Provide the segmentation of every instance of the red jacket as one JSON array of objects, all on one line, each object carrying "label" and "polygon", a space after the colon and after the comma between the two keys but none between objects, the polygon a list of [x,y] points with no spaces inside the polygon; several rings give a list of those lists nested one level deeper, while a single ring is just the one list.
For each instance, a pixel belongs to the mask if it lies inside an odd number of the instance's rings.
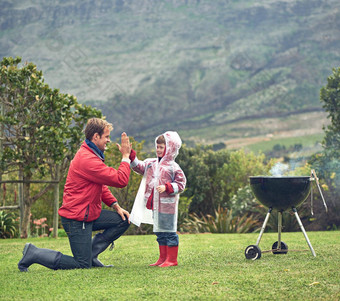
[{"label": "red jacket", "polygon": [[58,212],[60,216],[70,219],[89,222],[98,218],[101,212],[102,207],[101,202],[103,202],[110,207],[117,200],[109,190],[107,186],[122,188],[128,185],[130,170],[130,165],[126,162],[122,162],[117,170],[111,167],[106,166],[104,162],[94,153],[88,145],[84,142],[71,162],[64,189],[63,199],[63,203]]}]

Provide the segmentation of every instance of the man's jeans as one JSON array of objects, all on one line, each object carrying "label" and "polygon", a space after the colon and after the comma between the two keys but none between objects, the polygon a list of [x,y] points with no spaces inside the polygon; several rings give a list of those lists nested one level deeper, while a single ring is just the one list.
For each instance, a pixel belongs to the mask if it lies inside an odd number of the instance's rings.
[{"label": "man's jeans", "polygon": [[124,222],[117,212],[106,210],[102,210],[98,219],[91,222],[86,222],[78,221],[61,217],[62,224],[68,236],[70,245],[74,257],[62,255],[59,264],[58,269],[92,268],[92,231],[104,230],[103,233],[104,239],[109,243],[113,242],[121,236],[129,227],[128,218]]}]

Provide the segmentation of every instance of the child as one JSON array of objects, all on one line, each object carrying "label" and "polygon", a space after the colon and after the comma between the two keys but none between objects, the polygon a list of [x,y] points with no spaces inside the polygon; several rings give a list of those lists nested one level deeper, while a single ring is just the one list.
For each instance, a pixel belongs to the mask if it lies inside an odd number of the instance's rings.
[{"label": "child", "polygon": [[167,131],[162,135],[157,137],[155,142],[156,146],[156,153],[158,158],[148,159],[141,161],[137,158],[133,149],[130,156],[132,169],[139,174],[144,175],[130,217],[130,221],[139,226],[141,222],[153,224],[153,230],[157,237],[160,255],[158,261],[149,266],[158,266],[162,267],[177,266],[177,260],[179,239],[177,233],[177,220],[179,193],[183,192],[186,184],[186,178],[181,168],[175,161],[182,143],[180,138],[177,132]]}]

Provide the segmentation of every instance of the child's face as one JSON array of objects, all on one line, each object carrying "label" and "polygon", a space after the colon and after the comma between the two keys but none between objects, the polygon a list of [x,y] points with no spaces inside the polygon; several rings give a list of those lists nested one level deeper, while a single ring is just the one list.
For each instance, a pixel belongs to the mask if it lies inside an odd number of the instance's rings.
[{"label": "child's face", "polygon": [[157,157],[163,157],[164,152],[165,148],[165,144],[161,143],[163,144],[159,144],[157,143],[156,151]]}]

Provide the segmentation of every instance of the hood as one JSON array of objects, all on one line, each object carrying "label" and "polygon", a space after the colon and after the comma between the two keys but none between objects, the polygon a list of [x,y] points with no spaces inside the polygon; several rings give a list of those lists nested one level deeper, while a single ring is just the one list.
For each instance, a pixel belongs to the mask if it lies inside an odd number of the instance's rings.
[{"label": "hood", "polygon": [[[163,156],[162,160],[168,160],[166,161],[174,160],[177,156],[181,147],[182,142],[180,137],[177,132],[173,131],[168,131],[164,133],[163,133],[166,143],[166,148],[164,158]],[[156,137],[155,141],[155,145],[157,148],[157,144],[156,141],[158,137]]]}]

